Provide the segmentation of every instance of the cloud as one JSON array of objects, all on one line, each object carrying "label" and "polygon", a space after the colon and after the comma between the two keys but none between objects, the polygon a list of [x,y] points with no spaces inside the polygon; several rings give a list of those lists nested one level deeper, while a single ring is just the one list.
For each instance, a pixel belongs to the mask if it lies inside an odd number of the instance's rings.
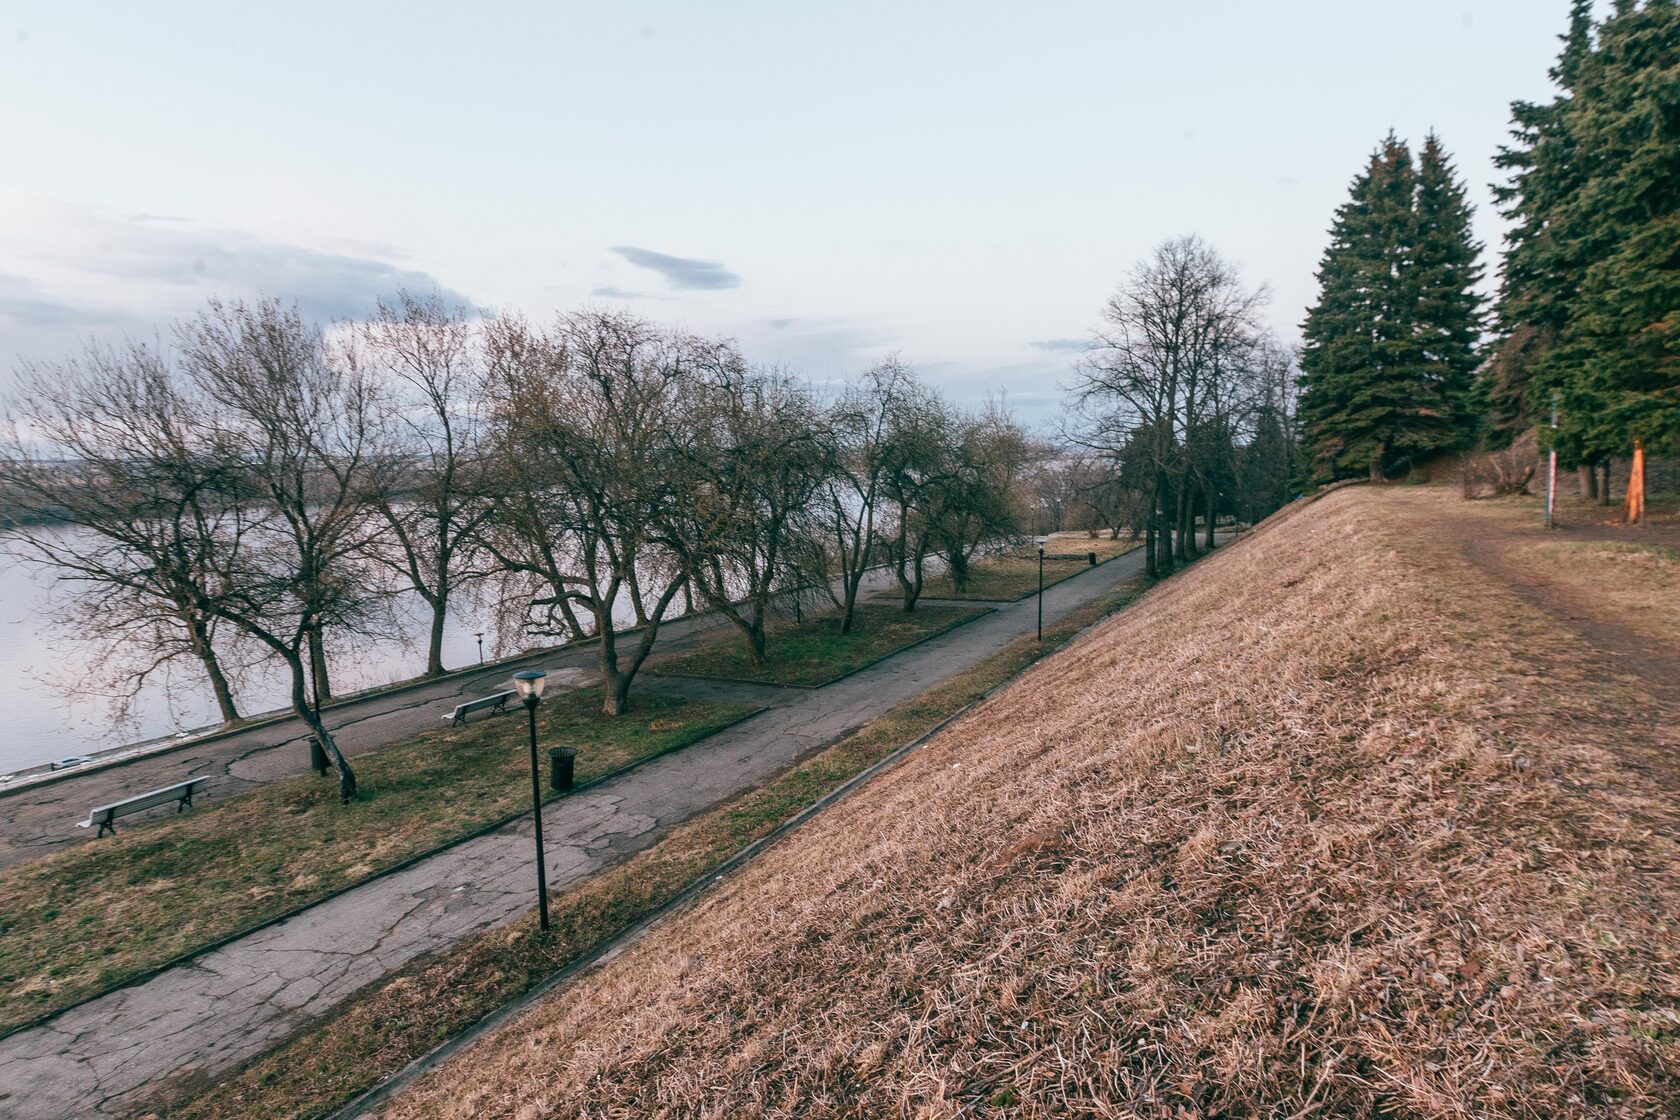
[{"label": "cloud", "polygon": [[607,285],[593,288],[589,294],[596,297],[629,300],[638,300],[662,298],[647,293],[622,289],[615,286]]},{"label": "cloud", "polygon": [[0,254],[9,271],[0,275],[0,371],[16,357],[56,357],[90,336],[117,330],[142,333],[198,311],[207,297],[250,298],[265,296],[296,302],[304,315],[322,321],[362,317],[400,289],[424,292],[438,288],[446,301],[471,307],[472,302],[421,270],[355,252],[330,251],[235,230],[206,226],[178,216],[153,214],[115,215],[32,195],[0,194]]},{"label": "cloud", "polygon": [[660,273],[672,287],[681,290],[714,290],[738,287],[742,283],[739,276],[726,270],[721,262],[677,257],[633,246],[614,246],[610,249],[633,265]]},{"label": "cloud", "polygon": [[1086,339],[1059,338],[1033,341],[1028,344],[1038,350],[1050,352],[1073,351],[1083,351],[1091,348],[1091,343]]},{"label": "cloud", "polygon": [[39,327],[83,322],[90,317],[90,308],[47,294],[39,284],[27,277],[0,273],[0,318],[18,326]]}]

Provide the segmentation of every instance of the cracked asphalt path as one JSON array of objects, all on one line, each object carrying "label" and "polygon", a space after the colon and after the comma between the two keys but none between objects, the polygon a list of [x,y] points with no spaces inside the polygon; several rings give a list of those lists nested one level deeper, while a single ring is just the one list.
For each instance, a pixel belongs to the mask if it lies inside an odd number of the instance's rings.
[{"label": "cracked asphalt path", "polygon": [[[533,906],[532,830],[528,819],[437,854],[138,984],[71,1009],[42,1025],[0,1040],[0,1115],[10,1120],[129,1116],[162,1088],[183,1078],[214,1078],[278,1044],[358,991],[416,956],[439,950],[476,931],[507,923]],[[833,684],[811,691],[777,690],[775,706],[706,740],[544,808],[544,826],[550,889],[563,890],[649,846],[670,827],[786,769],[794,761],[975,664],[1034,629],[1036,604],[1031,598],[1005,606]],[[1133,552],[1045,590],[1044,617],[1053,621],[1142,571],[1142,552]],[[667,679],[670,687],[718,688],[717,684]]]}]

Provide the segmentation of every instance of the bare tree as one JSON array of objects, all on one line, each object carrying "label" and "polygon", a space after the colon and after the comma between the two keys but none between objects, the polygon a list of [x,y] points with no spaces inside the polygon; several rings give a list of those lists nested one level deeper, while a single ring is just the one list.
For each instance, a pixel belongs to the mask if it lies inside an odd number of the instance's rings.
[{"label": "bare tree", "polygon": [[731,355],[721,349],[703,367],[693,370],[683,389],[682,423],[666,428],[676,495],[664,516],[663,541],[679,557],[691,588],[740,632],[755,665],[767,661],[767,623],[773,599],[780,593],[798,594],[798,541],[805,511],[832,468],[817,409],[808,388],[781,371],[748,371]]},{"label": "bare tree", "polygon": [[478,559],[478,531],[492,507],[486,489],[482,380],[471,323],[466,310],[447,306],[437,292],[421,298],[402,291],[394,303],[381,302],[371,319],[354,327],[354,345],[347,355],[387,382],[379,415],[382,457],[386,468],[383,489],[371,492],[372,503],[390,530],[374,539],[371,555],[399,575],[430,609],[425,676],[442,675],[442,645],[451,601],[457,589],[488,574]]},{"label": "bare tree", "polygon": [[1036,453],[1023,427],[995,400],[974,414],[959,418],[948,453],[949,467],[937,488],[938,504],[931,511],[935,546],[959,592],[967,588],[972,560],[982,546],[1019,535],[1023,522],[1024,497],[1021,491],[1022,480]]},{"label": "bare tree", "polygon": [[1194,557],[1192,490],[1198,480],[1192,447],[1207,438],[1209,417],[1214,415],[1221,379],[1253,337],[1253,314],[1264,294],[1244,289],[1232,268],[1200,239],[1189,237],[1166,242],[1137,267],[1104,309],[1104,325],[1098,332],[1098,344],[1080,363],[1074,388],[1075,426],[1083,446],[1142,465],[1150,476],[1146,542],[1150,575],[1170,573],[1175,561]]},{"label": "bare tree", "polygon": [[13,555],[49,569],[70,596],[62,606],[65,629],[97,642],[124,708],[157,673],[182,658],[198,665],[225,724],[240,718],[215,602],[224,590],[219,558],[240,546],[237,467],[216,444],[201,401],[184,390],[159,348],[131,342],[116,348],[90,347],[81,358],[55,364],[26,366],[8,417],[0,459],[0,488],[7,493],[14,522],[5,535]]},{"label": "bare tree", "polygon": [[918,387],[909,368],[894,356],[868,369],[859,381],[850,385],[828,409],[825,430],[834,471],[819,490],[817,502],[827,564],[822,581],[839,613],[839,632],[849,634],[854,624],[857,599],[863,581],[874,560],[884,508],[884,486],[896,451],[896,441],[906,401],[914,397]]},{"label": "bare tree", "polygon": [[[487,344],[499,484],[485,544],[505,570],[503,603],[519,612],[524,633],[573,640],[596,638],[605,714],[627,712],[631,682],[653,647],[662,622],[687,581],[685,565],[664,539],[665,514],[678,497],[666,430],[684,421],[677,411],[689,370],[733,362],[733,348],[669,332],[629,315],[607,311],[586,311],[560,317],[547,332],[506,315],[488,325]],[[615,615],[627,608],[636,636],[622,643]]]},{"label": "bare tree", "polygon": [[382,599],[360,560],[376,523],[370,515],[368,495],[381,489],[376,463],[369,458],[373,440],[372,392],[367,380],[328,355],[319,329],[304,322],[295,308],[268,299],[253,305],[213,301],[203,314],[177,331],[185,370],[200,394],[216,406],[210,418],[219,444],[237,466],[247,501],[236,508],[246,519],[236,548],[225,545],[216,568],[228,582],[212,603],[214,614],[269,650],[289,671],[291,704],[335,767],[342,801],[356,797],[356,776],[319,716],[319,703],[331,697],[324,636],[330,627],[360,633]]}]

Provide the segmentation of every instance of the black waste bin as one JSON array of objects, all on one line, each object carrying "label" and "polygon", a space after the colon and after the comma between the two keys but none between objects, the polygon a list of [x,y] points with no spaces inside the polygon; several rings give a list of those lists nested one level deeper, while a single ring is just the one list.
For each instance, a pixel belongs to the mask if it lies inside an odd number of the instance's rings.
[{"label": "black waste bin", "polygon": [[566,791],[572,789],[574,782],[574,772],[577,750],[573,748],[554,748],[549,750],[551,769],[551,787],[558,791]]}]

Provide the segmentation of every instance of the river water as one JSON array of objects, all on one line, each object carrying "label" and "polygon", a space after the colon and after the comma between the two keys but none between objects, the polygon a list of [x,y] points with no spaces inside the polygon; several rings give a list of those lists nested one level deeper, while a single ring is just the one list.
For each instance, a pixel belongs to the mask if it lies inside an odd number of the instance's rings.
[{"label": "river water", "polygon": [[[62,758],[201,728],[220,722],[213,697],[199,672],[184,660],[175,668],[172,682],[150,682],[132,707],[131,720],[115,722],[94,667],[96,650],[73,635],[61,633],[43,613],[51,598],[52,575],[38,566],[22,564],[0,552],[0,774]],[[415,677],[424,669],[424,638],[430,623],[429,609],[412,593],[395,603],[396,631],[414,636],[408,639],[354,639],[354,654],[338,651],[330,660],[335,692],[343,693]],[[243,715],[254,715],[285,705],[287,684],[283,669],[271,665],[254,668],[237,699]],[[446,667],[469,666],[478,660],[478,647],[474,634],[489,621],[468,613],[450,618],[442,653]],[[492,635],[486,635],[486,656],[494,656]]]}]

